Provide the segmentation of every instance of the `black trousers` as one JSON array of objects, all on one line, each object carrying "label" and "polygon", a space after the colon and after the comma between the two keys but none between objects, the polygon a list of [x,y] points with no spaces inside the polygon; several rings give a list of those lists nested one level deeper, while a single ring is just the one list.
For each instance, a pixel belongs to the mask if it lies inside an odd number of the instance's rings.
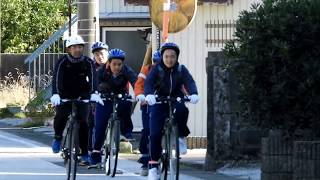
[{"label": "black trousers", "polygon": [[[79,122],[80,129],[79,130],[79,144],[82,154],[86,154],[88,151],[88,126],[87,121],[89,113],[89,104],[87,103],[78,103],[76,104],[77,108],[76,118]],[[70,103],[64,103],[56,107],[56,113],[54,119],[54,123],[55,139],[60,140],[62,139],[63,132],[65,128],[67,122],[72,110],[72,104]]]}]

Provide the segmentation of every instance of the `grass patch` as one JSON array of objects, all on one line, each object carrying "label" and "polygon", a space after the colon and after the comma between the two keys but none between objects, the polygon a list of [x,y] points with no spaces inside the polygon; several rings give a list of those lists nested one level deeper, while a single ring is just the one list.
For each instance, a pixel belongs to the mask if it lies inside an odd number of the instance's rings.
[{"label": "grass patch", "polygon": [[21,127],[25,128],[36,127],[43,126],[44,124],[44,118],[36,118],[29,120],[24,123],[18,126]]},{"label": "grass patch", "polygon": [[13,116],[13,117],[18,118],[26,118],[27,117],[25,113],[21,112],[17,112],[19,113],[15,113]]}]

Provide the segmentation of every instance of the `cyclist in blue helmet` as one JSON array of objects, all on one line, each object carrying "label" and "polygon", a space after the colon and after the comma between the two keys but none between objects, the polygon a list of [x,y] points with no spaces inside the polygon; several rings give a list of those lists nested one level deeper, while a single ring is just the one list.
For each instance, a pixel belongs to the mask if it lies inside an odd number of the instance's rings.
[{"label": "cyclist in blue helmet", "polygon": [[109,46],[102,42],[95,42],[92,46],[92,53],[93,53],[96,66],[97,67],[98,67],[103,64],[106,64],[108,59],[108,54]]},{"label": "cyclist in blue helmet", "polygon": [[149,45],[146,54],[143,66],[142,67],[138,76],[137,82],[135,84],[134,93],[135,91],[136,99],[141,102],[140,103],[140,107],[142,116],[142,122],[143,128],[141,132],[141,137],[139,145],[139,150],[141,154],[141,156],[138,161],[138,162],[142,164],[140,174],[142,176],[147,176],[148,174],[148,163],[150,159],[149,156],[149,150],[148,146],[149,142],[149,114],[147,104],[145,101],[144,90],[144,86],[145,80],[149,73],[152,67],[154,67],[157,63],[161,61],[161,56],[160,51],[155,51],[152,58],[153,64],[149,64],[151,63],[150,59],[152,50],[151,45]]},{"label": "cyclist in blue helmet", "polygon": [[[99,67],[106,64],[108,60],[108,49],[109,51],[108,45],[107,45],[104,43],[99,41],[97,42],[96,42],[92,45],[91,50],[94,57],[93,58],[96,71]],[[94,120],[95,104],[90,104],[90,110],[88,120],[88,129],[89,127],[88,136],[88,149],[90,153],[92,150],[93,129],[94,125]]]},{"label": "cyclist in blue helmet", "polygon": [[[161,47],[160,52],[162,56],[162,60],[152,69],[146,79],[145,84],[144,93],[146,96],[145,100],[149,104],[150,114],[149,126],[150,128],[150,136],[149,140],[150,156],[148,178],[151,179],[155,179],[159,178],[158,161],[160,159],[162,150],[161,143],[162,132],[165,120],[169,115],[167,104],[156,104],[155,94],[161,97],[165,96],[176,97],[183,97],[186,95],[183,90],[184,87],[186,91],[191,103],[195,104],[199,100],[197,88],[193,78],[186,67],[178,62],[180,51],[179,47],[174,43],[169,42],[163,44]],[[180,154],[185,154],[187,151],[186,142],[185,138],[190,132],[187,126],[187,116],[188,110],[183,102],[175,104],[174,118],[178,124],[179,136],[179,142]]]},{"label": "cyclist in blue helmet", "polygon": [[[133,88],[137,79],[137,75],[129,66],[124,63],[125,57],[125,52],[119,49],[110,49],[108,59],[109,66],[100,66],[97,73],[98,77],[98,91],[102,94],[114,93],[115,94],[127,94],[128,90],[127,86],[129,82]],[[94,133],[93,150],[91,154],[90,162],[91,166],[98,165],[101,161],[101,148],[102,148],[105,136],[105,132],[108,121],[112,113],[113,107],[112,101],[108,100],[104,100],[104,106],[99,105],[101,104],[96,104],[95,119]],[[120,125],[121,134],[128,138],[128,132],[131,136],[131,134],[133,127],[131,120],[131,109],[132,103],[125,101],[120,101],[117,110],[119,118],[121,118]]]}]

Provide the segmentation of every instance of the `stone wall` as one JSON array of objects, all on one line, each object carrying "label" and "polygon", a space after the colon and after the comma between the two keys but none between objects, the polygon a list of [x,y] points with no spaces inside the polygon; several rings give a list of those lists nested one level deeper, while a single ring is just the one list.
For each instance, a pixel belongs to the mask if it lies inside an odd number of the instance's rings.
[{"label": "stone wall", "polygon": [[264,134],[262,131],[252,127],[247,126],[241,123],[241,120],[238,114],[238,85],[236,76],[230,68],[230,65],[234,65],[235,61],[230,61],[224,56],[222,52],[209,52],[208,57],[206,60],[207,73],[208,77],[207,88],[208,95],[207,100],[208,109],[207,130],[207,151],[206,166],[207,170],[213,170],[223,165],[226,161],[249,156],[257,157],[260,151],[261,138]]}]

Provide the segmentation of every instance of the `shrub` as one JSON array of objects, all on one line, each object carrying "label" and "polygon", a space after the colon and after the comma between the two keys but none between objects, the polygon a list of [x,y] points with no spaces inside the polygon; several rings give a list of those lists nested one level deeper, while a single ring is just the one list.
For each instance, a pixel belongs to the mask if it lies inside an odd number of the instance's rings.
[{"label": "shrub", "polygon": [[239,80],[240,90],[240,111],[242,115],[252,123],[264,128],[273,128],[285,130],[290,135],[297,135],[298,130],[309,129],[313,129],[315,133],[319,132],[320,122],[320,18],[319,8],[320,10],[320,0],[266,0],[261,4],[253,5],[250,11],[242,11],[236,25],[235,39],[227,44],[224,50],[228,56],[239,61],[238,66],[232,66]]},{"label": "shrub", "polygon": [[7,105],[17,105],[23,107],[28,103],[29,99],[29,87],[30,89],[28,76],[22,73],[17,69],[17,77],[15,78],[12,73],[10,73],[6,76],[5,76],[3,80],[0,80],[0,106],[4,107]]}]

